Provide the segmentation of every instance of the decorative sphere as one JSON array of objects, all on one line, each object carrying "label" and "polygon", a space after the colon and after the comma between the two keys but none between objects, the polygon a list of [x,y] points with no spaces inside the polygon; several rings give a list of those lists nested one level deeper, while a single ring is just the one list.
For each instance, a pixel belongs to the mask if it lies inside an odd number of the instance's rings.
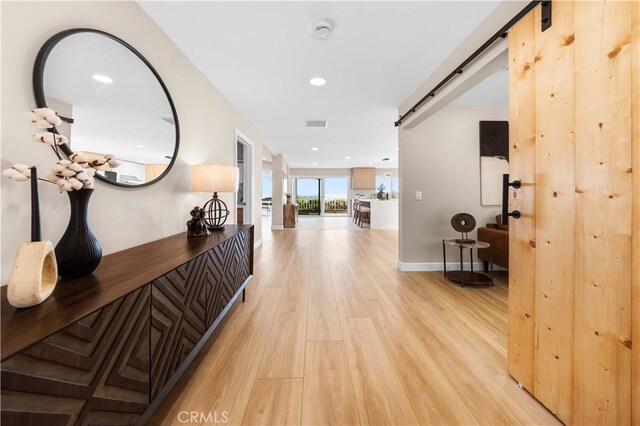
[{"label": "decorative sphere", "polygon": [[223,201],[216,197],[210,200],[202,207],[205,212],[205,216],[204,220],[207,225],[212,228],[221,228],[225,223],[230,212],[227,207],[227,206]]}]

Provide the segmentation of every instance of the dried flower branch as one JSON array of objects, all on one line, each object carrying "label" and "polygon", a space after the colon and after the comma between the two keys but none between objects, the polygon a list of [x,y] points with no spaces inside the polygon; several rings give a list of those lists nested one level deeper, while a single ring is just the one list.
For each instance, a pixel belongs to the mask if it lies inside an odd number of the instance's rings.
[{"label": "dried flower branch", "polygon": [[70,191],[82,189],[90,189],[94,188],[94,177],[95,169],[89,167],[85,168],[79,163],[68,160],[59,160],[52,168],[50,172],[47,176],[47,179],[57,184],[61,192],[62,191]]},{"label": "dried flower branch", "polygon": [[[50,146],[58,159],[45,179],[38,179],[43,181],[57,185],[60,192],[94,188],[94,178],[96,170],[109,170],[119,166],[113,155],[107,154],[102,158],[89,161],[77,153],[72,153],[69,160],[62,159],[59,150],[59,146],[67,143],[68,139],[52,130],[56,126],[60,125],[62,121],[53,110],[46,108],[38,108],[24,114],[40,129],[49,129],[49,132],[40,132],[33,136],[35,141]],[[30,167],[23,164],[15,164],[10,168],[3,171],[2,175],[16,181],[22,182],[29,181],[31,177]]]},{"label": "dried flower branch", "polygon": [[50,132],[42,132],[33,136],[33,139],[37,142],[43,143],[51,146],[56,145],[67,144],[68,140],[65,136],[58,134]]},{"label": "dried flower branch", "polygon": [[10,168],[3,171],[2,175],[16,181],[20,182],[24,182],[29,181],[31,175],[31,171],[29,166],[22,164],[15,164]]},{"label": "dried flower branch", "polygon": [[31,122],[35,124],[37,128],[46,129],[50,129],[57,126],[61,124],[62,121],[57,115],[54,111],[48,108],[39,108],[25,113]]}]

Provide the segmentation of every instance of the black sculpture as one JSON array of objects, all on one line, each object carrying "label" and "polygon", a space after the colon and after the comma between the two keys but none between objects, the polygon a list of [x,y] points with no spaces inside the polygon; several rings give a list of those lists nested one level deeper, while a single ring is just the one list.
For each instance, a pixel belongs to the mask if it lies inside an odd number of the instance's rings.
[{"label": "black sculpture", "polygon": [[468,233],[474,230],[476,226],[476,220],[471,214],[467,213],[458,213],[451,218],[451,224],[454,229],[462,234],[461,239],[456,239],[455,241],[460,244],[468,244],[473,243],[476,241],[468,238]]},{"label": "black sculpture", "polygon": [[211,234],[204,220],[205,216],[205,211],[201,208],[199,206],[195,206],[191,211],[191,219],[187,221],[188,232],[187,235],[189,237],[196,237],[207,236]]}]

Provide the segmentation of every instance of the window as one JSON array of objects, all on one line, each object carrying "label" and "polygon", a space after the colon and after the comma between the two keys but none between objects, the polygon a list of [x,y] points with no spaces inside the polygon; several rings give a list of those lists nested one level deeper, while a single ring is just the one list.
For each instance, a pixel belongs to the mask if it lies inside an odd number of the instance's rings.
[{"label": "window", "polygon": [[376,187],[376,191],[380,184],[384,184],[385,188],[384,191],[389,193],[391,196],[392,191],[397,193],[399,190],[399,180],[398,176],[394,176],[386,177],[382,175],[377,175],[375,182]]},{"label": "window", "polygon": [[272,197],[272,179],[270,175],[269,176],[263,175],[262,180],[262,199],[271,199]]}]

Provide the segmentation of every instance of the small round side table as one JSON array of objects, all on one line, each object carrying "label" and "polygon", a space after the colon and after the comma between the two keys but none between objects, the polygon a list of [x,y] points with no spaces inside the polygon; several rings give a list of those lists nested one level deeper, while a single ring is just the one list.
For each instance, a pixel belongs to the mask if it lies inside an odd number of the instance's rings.
[{"label": "small round side table", "polygon": [[[463,288],[465,284],[474,285],[494,285],[493,274],[492,249],[490,244],[482,241],[464,242],[459,242],[453,238],[446,240],[442,240],[444,275],[449,280],[460,283]],[[475,272],[473,268],[473,249],[484,249],[486,248],[490,249],[490,274],[479,272]],[[446,246],[459,247],[459,251],[460,271],[447,271],[446,250]],[[469,248],[470,267],[470,271],[465,271],[463,265],[464,249]]]}]

